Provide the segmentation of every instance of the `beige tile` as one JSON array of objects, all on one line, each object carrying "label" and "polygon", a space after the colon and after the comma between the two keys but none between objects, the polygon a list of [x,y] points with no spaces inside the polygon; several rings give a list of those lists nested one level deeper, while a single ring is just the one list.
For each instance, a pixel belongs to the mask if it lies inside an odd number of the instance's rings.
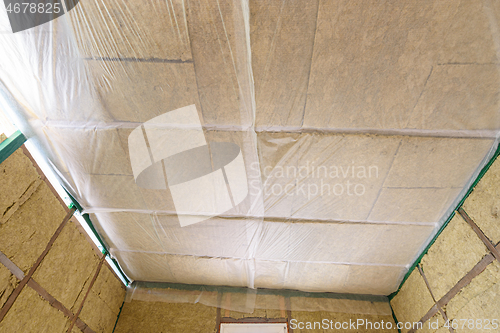
[{"label": "beige tile", "polygon": [[427,46],[441,35],[433,22],[437,13],[433,10],[433,2],[410,1],[402,2],[389,7],[377,1],[372,1],[367,4],[356,1],[321,1],[320,5],[305,115],[304,125],[316,127],[345,128],[403,128],[430,72],[434,57],[426,51]]},{"label": "beige tile", "polygon": [[96,228],[104,238],[107,243],[113,249],[144,251],[162,251],[162,245],[158,237],[157,231],[155,228],[154,217],[148,214],[141,214],[121,212],[109,213],[101,213],[92,214],[91,217]]},{"label": "beige tile", "polygon": [[285,281],[286,277],[285,274],[288,268],[288,263],[284,261],[269,261],[257,259],[255,261],[255,274],[254,279],[256,288],[260,288],[281,289],[285,288]]},{"label": "beige tile", "polygon": [[252,64],[255,84],[256,102],[256,126],[301,126],[304,111],[316,25],[318,6],[318,0],[304,1],[295,1],[280,2],[258,1],[250,1]]},{"label": "beige tile", "polygon": [[[298,290],[312,292],[321,292],[325,291],[332,292],[344,292],[344,284],[348,274],[349,266],[332,264],[309,262],[282,262],[260,260],[256,261],[257,274],[255,278],[255,285],[259,288],[274,288]],[[330,276],[326,281],[323,276]]]},{"label": "beige tile", "polygon": [[176,281],[171,268],[164,255],[160,254],[152,253],[118,251],[114,249],[110,249],[112,254],[116,257],[119,262],[122,269],[127,276],[134,280],[143,281],[151,281],[174,282]]},{"label": "beige tile", "polygon": [[[330,292],[363,294],[386,295],[394,291],[401,279],[405,267],[376,266],[348,265],[320,262],[282,262],[260,260],[256,261],[257,274],[255,280],[256,287],[263,288],[280,288],[305,291],[310,292]],[[326,281],[323,276],[330,276]]]},{"label": "beige tile", "polygon": [[[248,252],[252,244],[251,239],[258,230],[259,220],[242,219],[238,220],[215,218],[210,219],[203,222],[185,227],[181,227],[175,215],[121,213],[98,213],[96,226],[108,242],[114,249],[189,255],[223,257],[244,257]],[[221,249],[220,244],[226,244]]]}]

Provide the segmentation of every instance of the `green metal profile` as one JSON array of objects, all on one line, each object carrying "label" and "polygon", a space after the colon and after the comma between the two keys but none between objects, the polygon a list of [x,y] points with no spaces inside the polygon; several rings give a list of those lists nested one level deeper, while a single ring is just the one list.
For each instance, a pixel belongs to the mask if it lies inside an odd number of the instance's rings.
[{"label": "green metal profile", "polygon": [[[109,256],[109,252],[107,247],[95,228],[90,218],[89,214],[81,214],[87,224],[103,249],[102,252],[105,256]],[[122,277],[125,282],[127,287],[130,283],[130,280],[126,276],[115,259],[109,257],[113,263],[115,267]],[[76,209],[81,213],[83,210],[83,208],[73,196],[63,187],[66,192],[71,200]]]},{"label": "green metal profile", "polygon": [[125,301],[123,301],[118,314],[117,317],[116,322],[115,320],[115,325],[114,325],[112,333],[114,333],[116,329],[120,316],[122,312],[122,311]]},{"label": "green metal profile", "polygon": [[398,330],[398,333],[401,333],[401,329],[398,327],[399,323],[398,319],[397,318],[391,305],[389,303],[389,305],[391,309],[392,316],[396,325],[396,329]]},{"label": "green metal profile", "polygon": [[387,297],[379,295],[359,294],[353,294],[326,292],[308,292],[296,290],[284,289],[267,289],[263,288],[259,289],[251,289],[244,287],[218,286],[210,285],[187,284],[162,282],[135,281],[133,285],[139,288],[151,289],[168,290],[170,289],[188,291],[212,292],[227,293],[252,294],[259,295],[268,295],[288,297],[318,298],[349,300],[360,300],[375,303],[387,303]]},{"label": "green metal profile", "polygon": [[0,164],[4,161],[27,141],[27,138],[18,130],[4,141],[0,143]]},{"label": "green metal profile", "polygon": [[476,178],[450,215],[430,242],[425,249],[415,261],[406,274],[398,288],[398,290],[388,296],[389,300],[392,300],[398,293],[402,287],[413,271],[420,262],[423,257],[428,251],[445,228],[455,215],[456,211],[460,208],[471,193],[475,187],[483,177],[500,154],[500,141],[497,145],[496,150],[494,154],[488,162],[481,170]]}]

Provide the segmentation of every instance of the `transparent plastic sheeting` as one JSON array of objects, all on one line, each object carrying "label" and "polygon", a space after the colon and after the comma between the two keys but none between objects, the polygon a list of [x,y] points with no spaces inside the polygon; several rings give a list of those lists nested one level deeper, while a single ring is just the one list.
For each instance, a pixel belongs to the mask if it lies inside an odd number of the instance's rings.
[{"label": "transparent plastic sheeting", "polygon": [[125,302],[135,301],[201,304],[212,307],[216,307],[226,310],[257,315],[263,310],[268,314],[273,312],[277,314],[283,311],[297,311],[340,313],[363,314],[381,316],[389,316],[393,314],[386,296],[321,293],[312,293],[284,290],[271,290],[225,287],[195,286],[155,283],[135,282],[127,291]]},{"label": "transparent plastic sheeting", "polygon": [[3,100],[13,108],[8,115],[43,151],[69,192],[79,201],[126,274],[133,280],[258,288],[295,289],[304,291],[387,295],[396,290],[410,266],[439,229],[495,149],[500,126],[499,110],[498,31],[499,3],[491,1],[401,1],[388,6],[380,2],[336,1],[192,0],[181,1],[100,0],[78,2],[68,13],[36,27],[12,34],[5,8],[0,3],[0,76]]}]

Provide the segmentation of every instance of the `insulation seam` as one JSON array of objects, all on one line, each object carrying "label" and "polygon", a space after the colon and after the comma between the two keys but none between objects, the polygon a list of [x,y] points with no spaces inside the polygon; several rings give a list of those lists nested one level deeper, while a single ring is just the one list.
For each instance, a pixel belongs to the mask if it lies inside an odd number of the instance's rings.
[{"label": "insulation seam", "polygon": [[220,256],[199,255],[183,254],[172,253],[155,251],[146,251],[124,250],[117,250],[117,252],[134,253],[143,253],[152,254],[167,255],[176,256],[191,257],[203,259],[213,259],[247,261],[254,261],[256,260],[269,262],[290,263],[300,263],[323,264],[343,265],[352,266],[366,266],[389,267],[407,267],[407,265],[401,264],[402,265],[394,264],[373,263],[353,262],[345,262],[323,261],[294,260],[267,259],[255,257],[249,258],[238,257]]},{"label": "insulation seam", "polygon": [[114,333],[116,329],[120,316],[122,312],[123,307],[125,303],[125,301],[123,301],[118,314],[115,322],[115,325],[114,325],[112,333]]},{"label": "insulation seam", "polygon": [[9,297],[3,307],[0,311],[0,322],[4,319],[6,315],[12,306],[24,287],[29,281],[38,267],[49,251],[62,230],[69,220],[73,214],[75,210],[73,207],[66,215],[61,223],[47,244],[44,250],[38,258],[31,268],[28,273],[21,281]]},{"label": "insulation seam", "polygon": [[463,208],[458,208],[458,212],[462,217],[470,226],[481,240],[495,258],[500,262],[500,253],[477,225],[468,215]]},{"label": "insulation seam", "polygon": [[[267,126],[237,125],[201,124],[202,128],[209,131],[240,131],[244,132],[252,129],[257,133],[295,133],[299,134],[306,133],[312,134],[355,135],[363,134],[368,135],[391,136],[423,137],[440,138],[454,138],[458,139],[462,138],[475,139],[496,139],[500,133],[499,130],[437,130],[415,129],[388,129],[366,128],[335,128],[300,126]],[[116,121],[111,122],[95,121],[81,122],[75,121],[47,120],[37,119],[32,122],[46,127],[59,128],[73,128],[81,130],[99,130],[123,128],[126,129],[135,128],[143,124],[143,122],[138,122]]]},{"label": "insulation seam", "polygon": [[[476,277],[484,271],[488,265],[492,263],[495,259],[493,255],[489,253],[481,260],[461,279],[425,314],[418,322],[424,323],[431,318],[438,312],[437,303],[441,306],[446,306],[450,300],[454,297]],[[496,246],[497,250],[500,248],[500,241]]]},{"label": "insulation seam", "polygon": [[388,296],[390,301],[398,294],[404,284],[418,264],[419,264],[423,257],[428,251],[455,215],[457,210],[461,208],[463,204],[472,192],[475,187],[483,177],[500,154],[500,142],[498,142],[497,147],[495,152],[488,162],[481,170],[469,188],[450,215],[445,222],[441,227],[433,238],[422,252],[415,261],[410,267],[408,271],[405,275],[397,290]]},{"label": "insulation seam", "polygon": [[[32,278],[30,278],[27,283],[27,285],[39,294],[43,298],[53,307],[62,312],[67,317],[72,320],[74,318],[74,314],[61,303],[50,294],[40,285]],[[0,251],[0,263],[4,265],[18,280],[23,280],[25,276],[22,270],[9,259]],[[79,318],[77,318],[76,323],[77,327],[84,333],[95,333],[90,327]]]},{"label": "insulation seam", "polygon": [[[382,225],[404,225],[427,226],[431,226],[435,227],[438,223],[434,222],[411,222],[399,221],[395,222],[387,221],[350,220],[343,220],[325,219],[319,218],[313,219],[289,217],[264,216],[256,215],[248,216],[242,215],[233,215],[221,214],[216,217],[222,220],[230,219],[231,220],[240,220],[249,221],[249,217],[251,222],[259,222],[262,218],[264,222],[295,223],[324,224],[328,223],[335,224],[359,224]],[[131,213],[156,215],[175,216],[179,215],[186,216],[204,216],[201,214],[188,214],[178,213],[174,211],[166,210],[127,209],[122,209],[99,207],[91,207],[83,210],[82,214],[116,213]]]},{"label": "insulation seam", "polygon": [[[424,281],[432,299],[435,305],[445,321],[446,323],[449,320],[443,308],[438,301],[436,301],[435,297],[432,291],[429,283],[424,273],[420,264],[418,264],[417,267],[420,274]],[[454,333],[455,332],[453,328],[449,325],[449,332]]]},{"label": "insulation seam", "polygon": [[92,288],[101,270],[103,264],[105,260],[106,256],[102,256],[100,260],[95,273],[90,283],[86,293],[69,327],[67,331],[67,333],[71,333],[72,330],[82,310],[86,300],[91,291]]}]

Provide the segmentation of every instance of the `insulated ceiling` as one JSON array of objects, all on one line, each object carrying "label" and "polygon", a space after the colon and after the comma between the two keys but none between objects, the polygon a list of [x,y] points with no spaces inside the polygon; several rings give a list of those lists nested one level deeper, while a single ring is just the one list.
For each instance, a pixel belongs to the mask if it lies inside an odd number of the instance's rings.
[{"label": "insulated ceiling", "polygon": [[[18,113],[30,135],[44,151],[69,191],[77,198],[127,275],[133,280],[386,295],[396,290],[406,271],[441,226],[496,146],[500,127],[498,54],[500,5],[494,1],[437,1],[221,0],[151,1],[129,0],[80,1],[70,12],[48,23],[21,32],[0,34],[0,78],[6,90],[22,108]],[[0,6],[1,31],[10,30],[5,9]]]}]

